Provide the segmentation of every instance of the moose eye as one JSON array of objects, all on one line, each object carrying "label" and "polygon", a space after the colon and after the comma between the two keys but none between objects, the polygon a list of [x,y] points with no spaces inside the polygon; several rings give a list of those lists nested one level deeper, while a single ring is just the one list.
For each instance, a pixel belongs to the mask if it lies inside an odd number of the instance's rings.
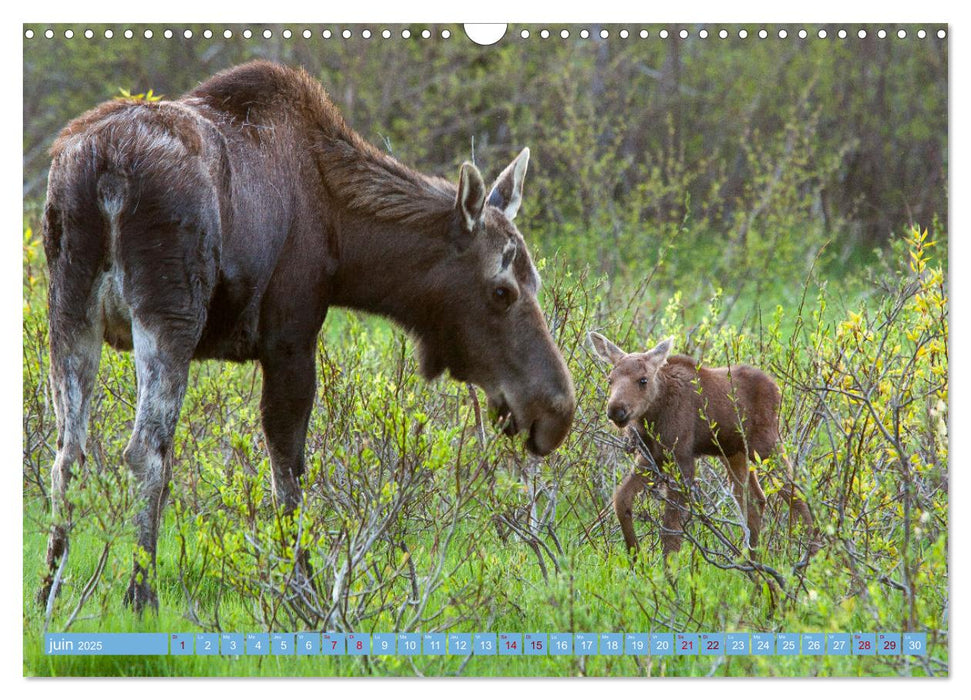
[{"label": "moose eye", "polygon": [[645,386],[648,384],[648,380],[646,377],[642,377],[641,379],[640,377],[639,383],[641,386]]},{"label": "moose eye", "polygon": [[498,285],[493,290],[493,299],[496,304],[502,308],[506,308],[511,305],[515,299],[515,295],[511,289],[504,285]]}]

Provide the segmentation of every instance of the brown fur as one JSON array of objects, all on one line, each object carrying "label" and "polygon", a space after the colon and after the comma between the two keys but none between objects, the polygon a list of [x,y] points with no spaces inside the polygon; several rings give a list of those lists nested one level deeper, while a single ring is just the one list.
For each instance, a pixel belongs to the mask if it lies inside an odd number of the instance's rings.
[{"label": "brown fur", "polygon": [[[693,483],[696,457],[717,456],[726,466],[736,502],[746,516],[750,548],[757,547],[766,499],[753,466],[755,462],[778,453],[780,391],[772,378],[757,368],[745,365],[716,368],[701,368],[694,359],[681,355],[669,356],[670,338],[648,352],[627,354],[600,334],[590,333],[591,341],[598,355],[612,364],[607,413],[616,426],[629,431],[632,440],[641,441],[658,469],[671,460],[678,466],[683,485]],[[633,526],[632,505],[635,498],[650,482],[645,472],[653,467],[643,455],[635,468],[623,481],[614,494],[614,507],[628,548],[636,551],[637,541]],[[663,520],[662,543],[666,554],[680,549],[685,496],[679,489],[669,489]],[[790,505],[791,515],[799,517],[810,531],[814,522],[807,504],[798,496],[792,482],[791,467],[784,455],[779,454],[786,468],[785,483],[780,492]]]}]

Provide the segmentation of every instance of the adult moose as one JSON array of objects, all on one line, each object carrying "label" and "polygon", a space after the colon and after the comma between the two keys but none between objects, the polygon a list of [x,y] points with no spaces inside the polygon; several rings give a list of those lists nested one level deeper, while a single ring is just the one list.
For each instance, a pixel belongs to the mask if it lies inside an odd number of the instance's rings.
[{"label": "adult moose", "polygon": [[179,100],[150,103],[134,100],[106,102],[67,125],[53,145],[43,235],[49,268],[51,379],[59,433],[52,475],[52,524],[47,553],[49,572],[40,596],[56,596],[55,571],[66,556],[72,509],[65,496],[73,468],[84,460],[87,423],[102,343],[134,352],[137,383],[136,421],[123,457],[137,479],[145,505],[137,517],[138,543],[152,558],[147,568],[137,558],[125,600],[137,610],[158,604],[151,585],[160,517],[170,481],[173,437],[192,359],[259,360],[263,373],[261,411],[278,505],[290,513],[300,503],[306,433],[315,390],[315,344],[328,308],[335,305],[381,314],[400,324],[416,338],[422,374],[429,380],[448,370],[453,378],[481,386],[508,433],[527,432],[526,448],[541,456],[553,451],[568,434],[575,407],[573,384],[536,300],[539,278],[514,219],[519,208],[529,152],[524,149],[487,190],[479,171],[468,162],[461,167],[457,185],[415,172],[373,147],[348,127],[322,87],[304,71],[258,61],[219,73]]}]

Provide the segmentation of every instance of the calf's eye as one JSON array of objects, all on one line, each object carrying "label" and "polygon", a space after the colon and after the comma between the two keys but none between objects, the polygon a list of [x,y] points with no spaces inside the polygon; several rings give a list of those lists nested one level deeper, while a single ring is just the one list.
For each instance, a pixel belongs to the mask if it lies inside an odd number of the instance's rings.
[{"label": "calf's eye", "polygon": [[639,383],[641,386],[645,386],[648,384],[648,380],[646,377],[642,377],[641,379],[640,377]]}]

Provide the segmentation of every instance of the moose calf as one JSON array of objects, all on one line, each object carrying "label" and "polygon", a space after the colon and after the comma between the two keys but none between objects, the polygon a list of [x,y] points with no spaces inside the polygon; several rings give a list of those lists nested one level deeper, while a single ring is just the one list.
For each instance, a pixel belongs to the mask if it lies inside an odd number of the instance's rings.
[{"label": "moose calf", "polygon": [[[637,544],[632,517],[633,499],[650,483],[644,469],[655,470],[671,459],[678,466],[685,485],[693,483],[696,458],[703,455],[719,457],[727,467],[735,499],[746,517],[751,550],[757,546],[766,499],[754,470],[749,468],[748,461],[771,456],[779,440],[780,391],[772,378],[757,368],[740,364],[722,368],[700,368],[694,359],[681,355],[669,356],[672,339],[667,339],[646,353],[627,353],[600,334],[591,332],[589,337],[597,355],[614,366],[609,376],[610,393],[607,410],[609,419],[621,429],[630,428],[630,438],[643,444],[638,463],[615,491],[613,502],[628,550],[636,550]],[[665,555],[681,548],[685,494],[677,489],[669,489],[663,519],[662,543]],[[786,468],[786,481],[780,492],[790,505],[790,518],[799,517],[811,532],[813,520],[808,506],[796,493],[788,460],[780,454]]]}]

